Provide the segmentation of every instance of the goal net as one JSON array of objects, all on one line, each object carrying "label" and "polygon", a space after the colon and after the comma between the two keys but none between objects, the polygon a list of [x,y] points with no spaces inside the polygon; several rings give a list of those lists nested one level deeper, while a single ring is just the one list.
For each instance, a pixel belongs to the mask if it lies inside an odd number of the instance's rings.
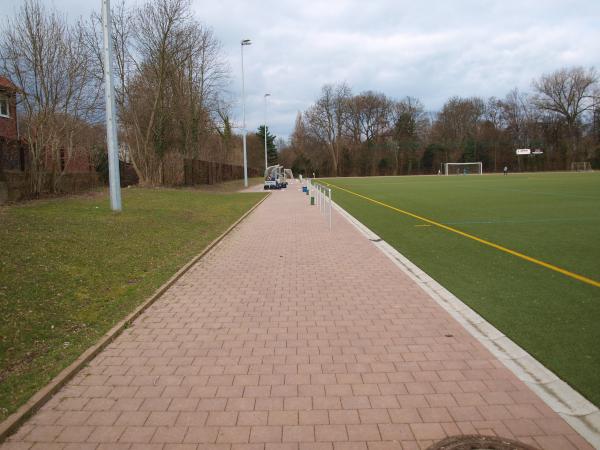
[{"label": "goal net", "polygon": [[581,172],[592,171],[591,165],[590,162],[572,162],[571,165],[571,170],[574,171]]},{"label": "goal net", "polygon": [[482,162],[474,162],[470,163],[444,163],[444,175],[459,175],[478,174],[482,174]]}]

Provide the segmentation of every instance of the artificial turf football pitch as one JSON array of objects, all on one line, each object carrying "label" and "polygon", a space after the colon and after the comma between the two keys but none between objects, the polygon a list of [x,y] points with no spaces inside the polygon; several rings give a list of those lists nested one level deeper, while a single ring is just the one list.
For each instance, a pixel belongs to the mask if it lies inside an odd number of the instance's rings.
[{"label": "artificial turf football pitch", "polygon": [[600,407],[600,173],[553,173],[494,175],[338,178],[319,180],[333,188],[333,200],[368,227],[596,405]]}]

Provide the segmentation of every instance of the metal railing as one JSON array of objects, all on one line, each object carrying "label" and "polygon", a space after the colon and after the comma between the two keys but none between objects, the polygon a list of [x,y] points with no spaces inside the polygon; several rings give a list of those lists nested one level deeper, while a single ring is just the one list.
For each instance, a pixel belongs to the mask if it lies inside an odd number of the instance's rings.
[{"label": "metal railing", "polygon": [[313,183],[312,179],[308,180],[309,197],[314,197],[316,205],[319,209],[320,213],[325,216],[328,221],[330,232],[332,228],[332,192],[331,188],[322,185],[318,183]]}]

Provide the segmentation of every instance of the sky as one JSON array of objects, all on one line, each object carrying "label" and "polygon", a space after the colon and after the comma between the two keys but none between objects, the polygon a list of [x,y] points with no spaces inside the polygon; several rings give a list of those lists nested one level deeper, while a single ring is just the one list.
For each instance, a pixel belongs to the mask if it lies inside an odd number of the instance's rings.
[{"label": "sky", "polygon": [[[268,93],[267,125],[275,135],[286,138],[291,134],[297,112],[304,110],[314,102],[324,84],[345,81],[355,93],[370,90],[382,92],[395,99],[411,96],[420,99],[428,111],[438,111],[451,96],[504,97],[513,87],[530,93],[532,80],[562,67],[578,65],[600,69],[600,0],[330,0],[263,0],[259,1],[223,0],[192,0],[192,8],[197,19],[214,30],[223,47],[223,54],[231,69],[230,93],[235,121],[241,124],[241,69],[240,40],[252,39],[252,45],[244,47],[247,128],[252,131],[264,122],[264,94]],[[101,0],[42,0],[45,4],[67,14],[69,18],[88,15],[94,9],[100,10]],[[13,14],[23,0],[2,0],[3,18]]]}]

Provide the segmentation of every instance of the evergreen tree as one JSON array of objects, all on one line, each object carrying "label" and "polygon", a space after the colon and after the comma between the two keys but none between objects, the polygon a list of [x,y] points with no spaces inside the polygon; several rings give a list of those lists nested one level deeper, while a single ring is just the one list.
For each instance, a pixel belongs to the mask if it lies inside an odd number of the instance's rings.
[{"label": "evergreen tree", "polygon": [[[278,163],[278,155],[277,148],[275,142],[276,136],[270,133],[267,126],[267,156],[268,166],[274,165]],[[256,134],[259,139],[262,144],[264,149],[264,141],[265,137],[264,130],[265,127],[261,125],[258,129]]]}]

